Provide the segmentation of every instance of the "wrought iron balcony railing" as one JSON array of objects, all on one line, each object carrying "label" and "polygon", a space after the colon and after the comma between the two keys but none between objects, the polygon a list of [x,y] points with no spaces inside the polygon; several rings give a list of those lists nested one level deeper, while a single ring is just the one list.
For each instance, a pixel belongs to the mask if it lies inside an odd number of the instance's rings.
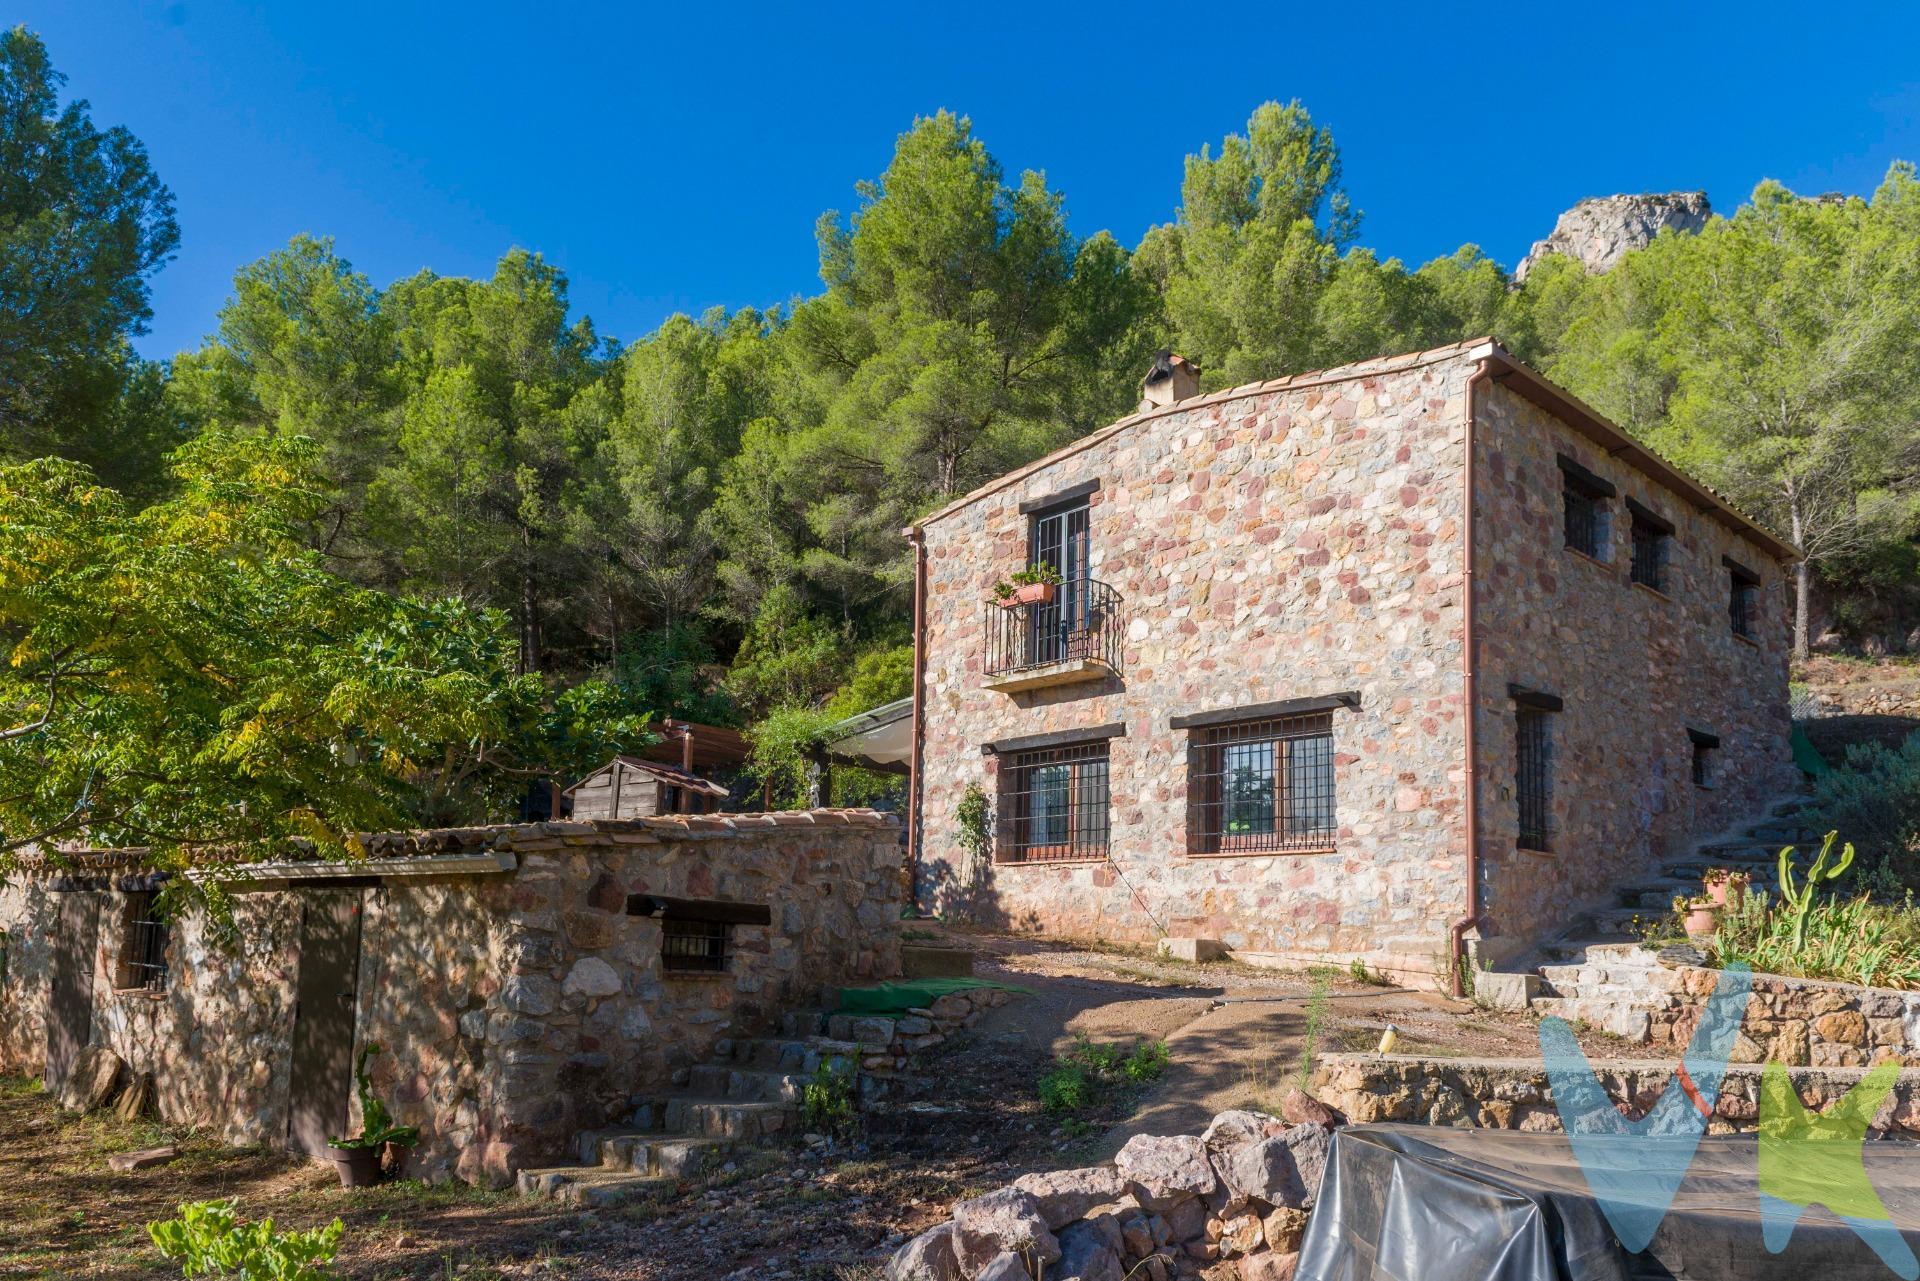
[{"label": "wrought iron balcony railing", "polygon": [[1122,600],[1110,585],[1084,577],[1057,584],[1050,600],[1029,604],[985,603],[985,673],[990,679],[1065,665],[1082,671],[1089,677],[1120,671],[1123,639]]}]

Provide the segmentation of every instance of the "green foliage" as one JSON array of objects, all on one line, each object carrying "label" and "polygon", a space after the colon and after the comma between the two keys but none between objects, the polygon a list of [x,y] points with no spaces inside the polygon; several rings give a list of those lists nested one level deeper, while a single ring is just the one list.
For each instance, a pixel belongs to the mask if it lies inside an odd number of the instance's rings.
[{"label": "green foliage", "polygon": [[301,1232],[277,1232],[270,1217],[253,1224],[238,1220],[235,1198],[179,1204],[177,1218],[148,1224],[147,1232],[163,1256],[180,1265],[184,1278],[214,1277],[245,1281],[330,1281],[336,1274],[325,1266],[334,1260],[345,1226],[337,1217],[328,1226]]},{"label": "green foliage", "polygon": [[1063,581],[1057,568],[1044,562],[1029,565],[1008,575],[994,585],[993,593],[997,599],[1005,600],[1013,596],[1017,588],[1023,586],[1047,584],[1057,586]]},{"label": "green foliage", "polygon": [[1812,899],[1803,909],[1774,900],[1764,891],[1754,890],[1720,910],[1711,950],[1717,965],[1744,962],[1757,972],[1907,989],[1920,988],[1920,909],[1909,895],[1900,902],[1881,903],[1864,894],[1848,898],[1831,895]]},{"label": "green foliage", "polygon": [[836,1138],[847,1138],[857,1132],[859,1120],[855,1099],[855,1073],[850,1063],[837,1066],[823,1060],[803,1087],[802,1101],[805,1124],[809,1130]]},{"label": "green foliage", "polygon": [[1077,1035],[1070,1049],[1037,1079],[1037,1090],[1043,1109],[1054,1115],[1077,1113],[1098,1105],[1123,1086],[1141,1086],[1159,1079],[1170,1062],[1170,1052],[1164,1041],[1140,1041],[1128,1049],[1112,1043],[1095,1044],[1083,1033]]},{"label": "green foliage", "polygon": [[1778,874],[1781,899],[1793,922],[1792,937],[1793,946],[1796,952],[1804,945],[1808,917],[1814,906],[1821,883],[1835,881],[1848,870],[1854,860],[1855,850],[1850,842],[1846,844],[1838,861],[1829,866],[1828,862],[1838,831],[1829,831],[1824,838],[1822,846],[1805,875],[1804,882],[1796,882],[1794,867],[1794,846],[1782,847],[1778,857]]},{"label": "green foliage", "polygon": [[361,1112],[361,1133],[351,1138],[329,1136],[329,1145],[346,1149],[379,1149],[390,1143],[400,1146],[412,1146],[418,1142],[419,1127],[395,1125],[389,1109],[374,1093],[367,1065],[369,1058],[384,1051],[377,1042],[365,1043],[356,1057],[355,1068],[356,1092]]},{"label": "green foliage", "polygon": [[976,783],[969,783],[956,810],[957,838],[972,865],[979,866],[990,856],[993,843],[990,804],[986,793]]},{"label": "green foliage", "polygon": [[1321,1032],[1328,1014],[1331,982],[1330,971],[1315,970],[1310,997],[1306,1008],[1301,1044],[1301,1060],[1297,1075],[1298,1084],[1303,1090],[1310,1085],[1313,1072],[1313,1064]]},{"label": "green foliage", "polygon": [[1892,882],[1909,886],[1920,885],[1920,734],[1913,734],[1895,749],[1876,744],[1857,744],[1849,748],[1844,768],[1835,769],[1815,780],[1807,805],[1808,815],[1822,826],[1852,833],[1861,850],[1863,864]]}]

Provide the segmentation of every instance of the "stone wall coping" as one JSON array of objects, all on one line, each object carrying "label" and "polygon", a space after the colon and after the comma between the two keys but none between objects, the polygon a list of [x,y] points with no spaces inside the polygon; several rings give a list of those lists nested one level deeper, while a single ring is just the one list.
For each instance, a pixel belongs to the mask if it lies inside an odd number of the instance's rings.
[{"label": "stone wall coping", "polygon": [[[621,838],[619,843],[669,843],[704,839],[783,836],[802,830],[861,828],[877,831],[897,829],[899,821],[893,814],[866,808],[823,808],[811,810],[732,814],[671,815],[622,819],[570,820],[359,834],[369,860],[417,857],[421,855],[549,848],[557,841],[566,845],[593,844],[593,838]],[[38,876],[140,869],[149,865],[151,851],[142,847],[31,853],[20,858],[19,871]],[[228,860],[208,856],[196,862],[199,867],[238,866]]]},{"label": "stone wall coping", "polygon": [[[1752,974],[1753,990],[1758,991],[1798,990],[1835,992],[1855,999],[1879,996],[1890,997],[1912,1005],[1920,1005],[1920,991],[1869,986],[1840,980],[1826,980],[1758,972]],[[1712,967],[1700,966],[1682,966],[1677,968],[1680,973],[1693,972],[1717,976],[1722,972]]]},{"label": "stone wall coping", "polygon": [[[1414,1055],[1382,1055],[1370,1053],[1339,1053],[1320,1055],[1318,1071],[1329,1071],[1338,1067],[1396,1065],[1429,1069],[1447,1069],[1523,1072],[1544,1076],[1547,1070],[1543,1061],[1533,1059],[1449,1057]],[[1679,1064],[1675,1059],[1655,1060],[1592,1060],[1589,1065],[1601,1077],[1613,1072],[1650,1072],[1673,1073]],[[1788,1066],[1789,1076],[1817,1076],[1830,1079],[1859,1080],[1875,1069],[1867,1067],[1829,1066]],[[1762,1074],[1764,1065],[1729,1063],[1725,1075],[1757,1078]],[[1920,1082],[1920,1067],[1901,1069],[1899,1079],[1905,1082]]]}]

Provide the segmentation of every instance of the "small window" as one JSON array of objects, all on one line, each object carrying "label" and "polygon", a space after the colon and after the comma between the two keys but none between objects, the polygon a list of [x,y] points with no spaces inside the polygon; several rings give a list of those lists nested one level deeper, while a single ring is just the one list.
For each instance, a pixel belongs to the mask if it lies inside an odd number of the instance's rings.
[{"label": "small window", "polygon": [[1657,515],[1628,500],[1631,517],[1632,557],[1631,578],[1633,582],[1663,593],[1667,591],[1668,564],[1670,554],[1672,527]]},{"label": "small window", "polygon": [[1691,745],[1691,777],[1695,786],[1704,789],[1712,789],[1715,781],[1715,767],[1719,746],[1718,736],[1689,728],[1688,733]]},{"label": "small window", "polygon": [[1562,481],[1564,539],[1567,547],[1602,562],[1609,559],[1611,516],[1609,501],[1615,491],[1612,485],[1573,461],[1563,457],[1560,461]]},{"label": "small window", "polygon": [[1196,853],[1279,852],[1332,847],[1337,833],[1332,713],[1322,712],[1213,726],[1196,731],[1189,764],[1189,850]]},{"label": "small window", "polygon": [[5,988],[8,973],[10,946],[10,936],[7,931],[0,929],[0,990]]},{"label": "small window", "polygon": [[126,892],[121,914],[120,949],[115,979],[115,990],[157,992],[165,991],[168,972],[166,957],[169,941],[168,925],[158,911],[155,892],[150,891]]},{"label": "small window", "polygon": [[1010,753],[1004,760],[1000,774],[1001,839],[997,843],[1000,862],[1019,862],[1103,858],[1109,845],[1109,745],[1105,741]]},{"label": "small window", "polygon": [[1523,704],[1516,709],[1516,794],[1518,810],[1518,843],[1521,848],[1543,852],[1551,850],[1551,808],[1553,784],[1552,711],[1542,706]]},{"label": "small window", "polygon": [[1729,577],[1729,614],[1731,630],[1735,636],[1751,639],[1756,635],[1759,609],[1759,579],[1752,572],[1733,562],[1726,561]]},{"label": "small window", "polygon": [[725,972],[731,952],[731,925],[720,921],[685,918],[668,915],[662,921],[662,962],[665,972]]}]

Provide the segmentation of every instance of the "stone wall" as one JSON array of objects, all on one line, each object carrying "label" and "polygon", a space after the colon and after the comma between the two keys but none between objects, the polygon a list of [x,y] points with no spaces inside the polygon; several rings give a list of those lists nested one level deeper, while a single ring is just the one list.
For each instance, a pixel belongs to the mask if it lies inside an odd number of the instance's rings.
[{"label": "stone wall", "polygon": [[[1098,434],[929,523],[922,904],[999,925],[1146,942],[1161,933],[1223,939],[1244,958],[1366,957],[1380,969],[1427,971],[1463,898],[1460,574],[1464,382],[1472,367],[1456,359],[1399,359],[1196,399]],[[1358,690],[1358,708],[1334,711],[1338,834],[1332,852],[1190,857],[1186,850],[1188,732],[1169,727],[1171,716]],[[1105,682],[1010,694],[983,688],[983,615],[993,582],[1024,564],[1028,532],[1020,502],[1093,480],[1101,486],[1090,502],[1090,575],[1120,593],[1127,620],[1121,675]],[[1124,722],[1125,735],[1111,740],[1110,859],[1082,863],[970,866],[958,840],[955,811],[970,783],[994,795],[998,763],[980,750],[997,739],[1104,725]]]},{"label": "stone wall", "polygon": [[[567,1152],[575,1131],[614,1122],[711,1052],[719,1039],[770,1031],[785,1006],[816,1001],[822,986],[899,972],[898,920],[905,897],[895,820],[865,810],[797,814],[677,817],[470,829],[377,839],[366,872],[378,876],[382,857],[490,851],[515,857],[511,874],[396,880],[364,890],[356,1044],[381,1043],[371,1074],[400,1122],[423,1127],[415,1173],[501,1183],[519,1166]],[[301,890],[236,894],[237,949],[210,946],[202,916],[174,921],[165,993],[112,992],[120,893],[104,891],[93,1008],[93,1040],[116,1051],[135,1073],[153,1073],[163,1120],[208,1126],[233,1141],[280,1143],[286,1134]],[[38,1072],[44,1057],[49,936],[58,912],[44,876],[24,876],[0,893],[0,928],[36,942],[15,952],[0,998],[0,1062],[10,1070]],[[724,974],[667,973],[661,967],[659,921],[625,913],[630,892],[770,905],[771,926],[732,926],[732,958]]]},{"label": "stone wall", "polygon": [[[1801,784],[1789,750],[1788,677],[1791,620],[1785,572],[1769,554],[1515,393],[1495,384],[1480,394],[1477,496],[1481,553],[1475,594],[1479,671],[1483,909],[1490,918],[1485,959],[1500,961],[1520,949],[1541,919],[1566,919],[1574,907],[1603,901],[1611,887],[1758,813]],[[1565,708],[1552,716],[1554,849],[1547,855],[1519,849],[1515,786],[1516,723],[1512,684],[1559,696]],[[1616,486],[1604,563],[1565,547],[1561,455]],[[1665,593],[1630,582],[1629,497],[1673,523]],[[1757,637],[1751,641],[1732,634],[1728,614],[1729,576],[1721,558],[1730,557],[1761,576]],[[1690,727],[1719,737],[1711,788],[1693,784]]]},{"label": "stone wall", "polygon": [[1541,259],[1553,253],[1575,258],[1588,273],[1602,273],[1611,269],[1627,252],[1648,245],[1661,230],[1670,229],[1684,235],[1703,229],[1713,215],[1705,191],[1589,197],[1560,215],[1550,236],[1535,243],[1515,271],[1515,280],[1522,283]]},{"label": "stone wall", "polygon": [[[1351,1123],[1396,1122],[1556,1133],[1563,1130],[1545,1070],[1539,1061],[1422,1058],[1410,1056],[1340,1054],[1324,1056],[1315,1075],[1316,1090],[1327,1105],[1343,1112]],[[1632,1117],[1645,1115],[1672,1081],[1674,1062],[1602,1062],[1592,1065],[1610,1099]],[[1748,1132],[1757,1129],[1761,1069],[1756,1065],[1734,1065],[1727,1070],[1708,1129],[1712,1135]],[[1903,1071],[1873,1121],[1873,1130],[1908,1139],[1920,1137],[1920,1071]],[[1805,1107],[1818,1111],[1839,1100],[1861,1080],[1868,1068],[1793,1068],[1790,1078]]]}]

